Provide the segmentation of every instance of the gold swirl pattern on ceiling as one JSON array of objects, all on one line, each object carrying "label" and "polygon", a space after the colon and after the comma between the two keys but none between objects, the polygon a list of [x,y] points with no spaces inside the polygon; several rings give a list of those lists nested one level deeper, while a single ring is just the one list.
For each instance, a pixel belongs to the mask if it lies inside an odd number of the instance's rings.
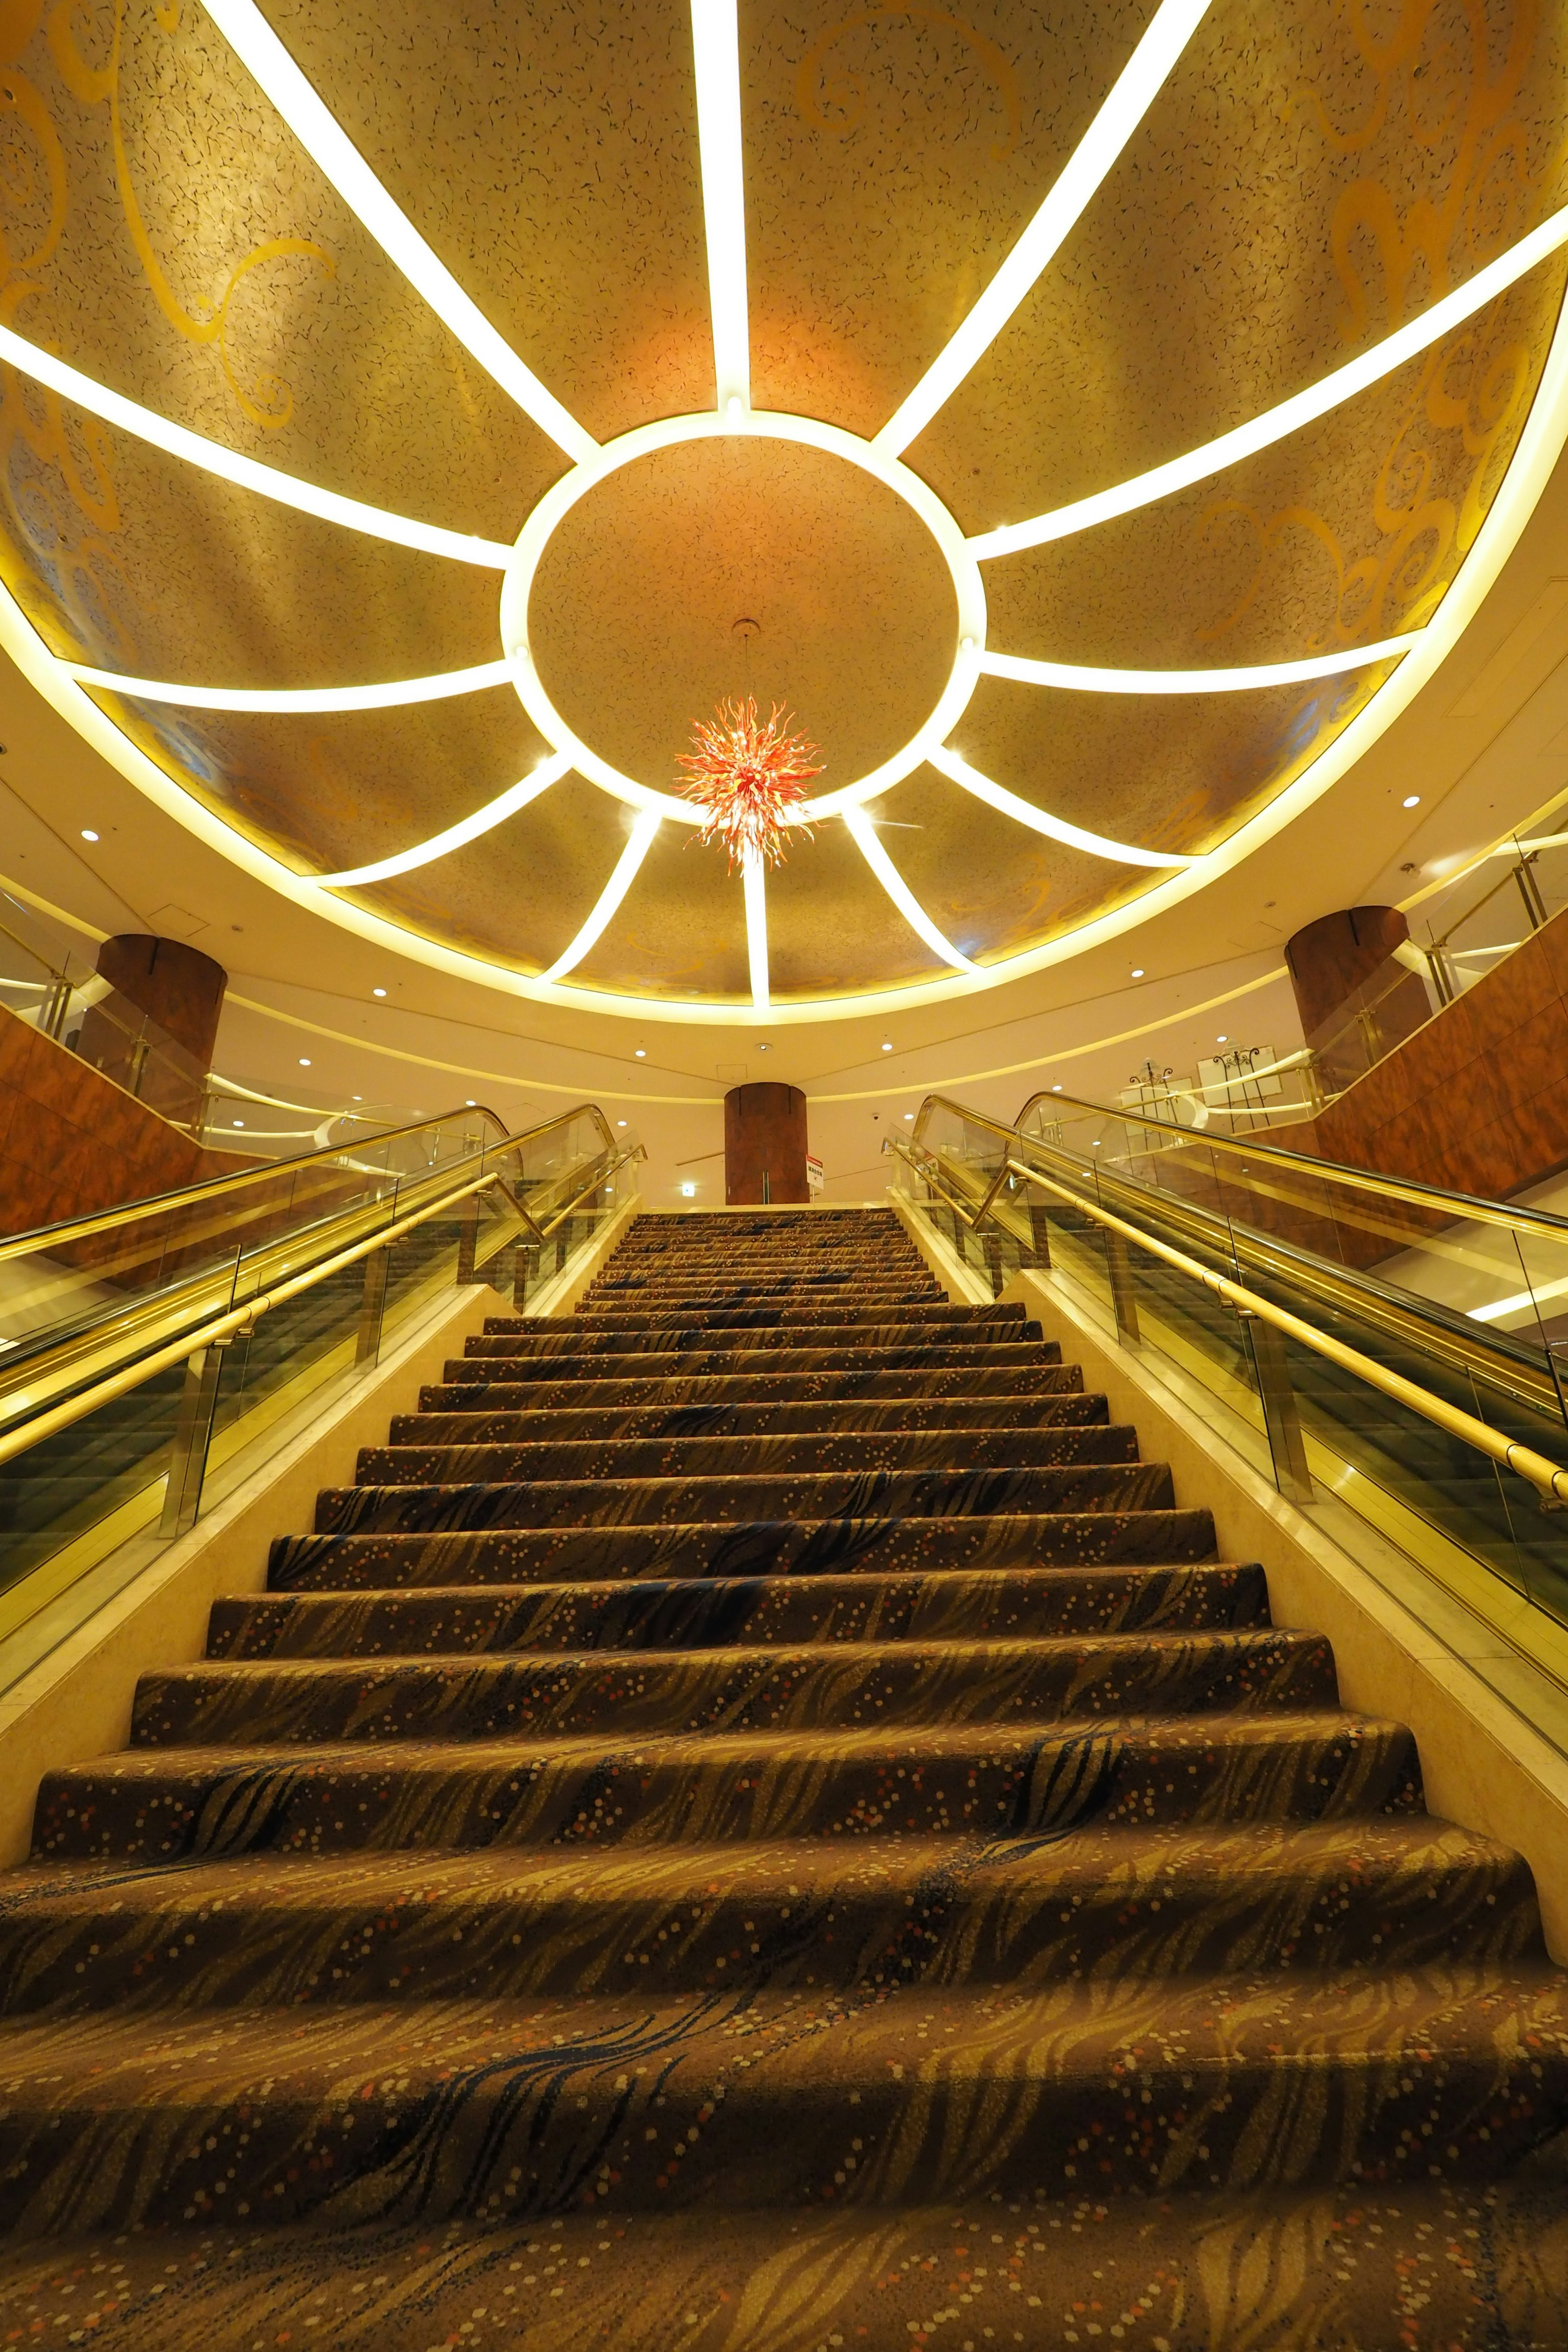
[{"label": "gold swirl pattern on ceiling", "polygon": [[[1557,330],[1568,266],[1568,55],[1536,0],[1323,0],[1263,19],[1242,0],[794,7],[754,0],[542,0],[502,13],[479,0],[0,0],[0,640],[36,684],[144,792],[289,897],[422,961],[526,997],[716,1022],[819,1017],[989,987],[1106,939],[1232,867],[1343,772],[1449,648],[1513,542],[1568,429],[1568,355]],[[690,724],[729,692],[782,703],[824,747],[812,825],[777,871],[728,877],[676,788]]]}]

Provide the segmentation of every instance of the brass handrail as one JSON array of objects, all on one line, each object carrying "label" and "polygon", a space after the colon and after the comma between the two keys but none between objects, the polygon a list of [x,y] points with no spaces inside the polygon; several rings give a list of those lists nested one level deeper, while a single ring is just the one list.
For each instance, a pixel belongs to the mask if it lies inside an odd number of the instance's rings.
[{"label": "brass handrail", "polygon": [[491,1120],[500,1139],[482,1147],[485,1151],[511,1150],[585,1115],[596,1118],[607,1148],[614,1150],[614,1136],[599,1106],[584,1102],[530,1129],[509,1135],[504,1120],[483,1104],[379,1131],[374,1138],[326,1146],[313,1151],[266,1162],[254,1169],[209,1179],[137,1202],[0,1240],[0,1262],[14,1256],[59,1248],[93,1234],[174,1213],[185,1204],[199,1204],[261,1183],[275,1182],[295,1171],[433,1129],[458,1124],[465,1114]]},{"label": "brass handrail", "polygon": [[[261,1316],[380,1248],[387,1246],[435,1215],[500,1181],[498,1171],[482,1172],[418,1210],[310,1267],[299,1275],[190,1330],[151,1354],[144,1354],[0,1436],[1,1465],[204,1348],[225,1341],[253,1327]],[[534,1228],[543,1241],[594,1192],[621,1167],[647,1154],[640,1142],[628,1148],[597,1169],[592,1181],[542,1229]]]}]

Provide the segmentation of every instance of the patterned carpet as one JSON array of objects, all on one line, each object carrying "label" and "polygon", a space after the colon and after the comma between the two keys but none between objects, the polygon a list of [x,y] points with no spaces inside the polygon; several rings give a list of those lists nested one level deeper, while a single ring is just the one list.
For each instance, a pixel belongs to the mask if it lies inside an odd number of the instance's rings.
[{"label": "patterned carpet", "polygon": [[1271,1623],[1261,1568],[1215,1559],[1213,1528],[1017,1308],[947,1306],[889,1213],[641,1217],[571,1324],[498,1318],[273,1557],[268,1593],[215,1605],[205,1662],[143,1677],[126,1752],[50,1776],[39,1794],[33,1862],[0,1885],[0,2343],[110,2341],[162,2352],[318,2342],[397,2352],[455,2344],[782,2352],[856,2344],[1445,2352],[1568,2345],[1568,2005],[1519,1858],[1426,1812],[1408,1731],[1341,1708],[1327,1643]]}]

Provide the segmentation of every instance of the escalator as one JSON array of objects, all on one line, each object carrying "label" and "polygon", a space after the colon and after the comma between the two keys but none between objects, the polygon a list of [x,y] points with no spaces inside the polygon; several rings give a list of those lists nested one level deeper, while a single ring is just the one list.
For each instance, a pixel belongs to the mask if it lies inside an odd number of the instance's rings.
[{"label": "escalator", "polygon": [[206,1471],[320,1406],[339,1383],[373,1366],[384,1342],[462,1285],[484,1281],[521,1305],[620,1204],[640,1151],[588,1104],[518,1134],[479,1106],[0,1242],[0,1638],[134,1534],[184,1534],[199,1508]]},{"label": "escalator", "polygon": [[1560,1625],[1568,1625],[1568,1446],[1557,1302],[1568,1290],[1568,1221],[1229,1139],[1200,1138],[1168,1122],[1052,1091],[1005,1123],[940,1097],[927,1097],[909,1136],[891,1144],[907,1202],[997,1295],[1018,1269],[1049,1266],[1125,1344],[1214,1399],[1266,1442],[1263,1461],[1291,1501],[1339,1496],[1453,1585],[1477,1569]]}]

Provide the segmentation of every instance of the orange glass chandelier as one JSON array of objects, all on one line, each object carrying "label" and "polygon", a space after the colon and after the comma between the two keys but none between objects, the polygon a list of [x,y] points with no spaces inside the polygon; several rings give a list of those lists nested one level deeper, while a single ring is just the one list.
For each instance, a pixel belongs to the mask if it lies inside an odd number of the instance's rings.
[{"label": "orange glass chandelier", "polygon": [[678,757],[688,776],[679,788],[685,797],[706,811],[700,839],[723,843],[731,870],[752,856],[776,865],[784,856],[784,833],[791,825],[810,835],[798,814],[808,779],[822,772],[822,763],[812,760],[819,748],[803,735],[789,732],[793,718],[775,703],[766,723],[760,722],[754,697],[721,700],[712,721],[693,722],[693,751]]}]

